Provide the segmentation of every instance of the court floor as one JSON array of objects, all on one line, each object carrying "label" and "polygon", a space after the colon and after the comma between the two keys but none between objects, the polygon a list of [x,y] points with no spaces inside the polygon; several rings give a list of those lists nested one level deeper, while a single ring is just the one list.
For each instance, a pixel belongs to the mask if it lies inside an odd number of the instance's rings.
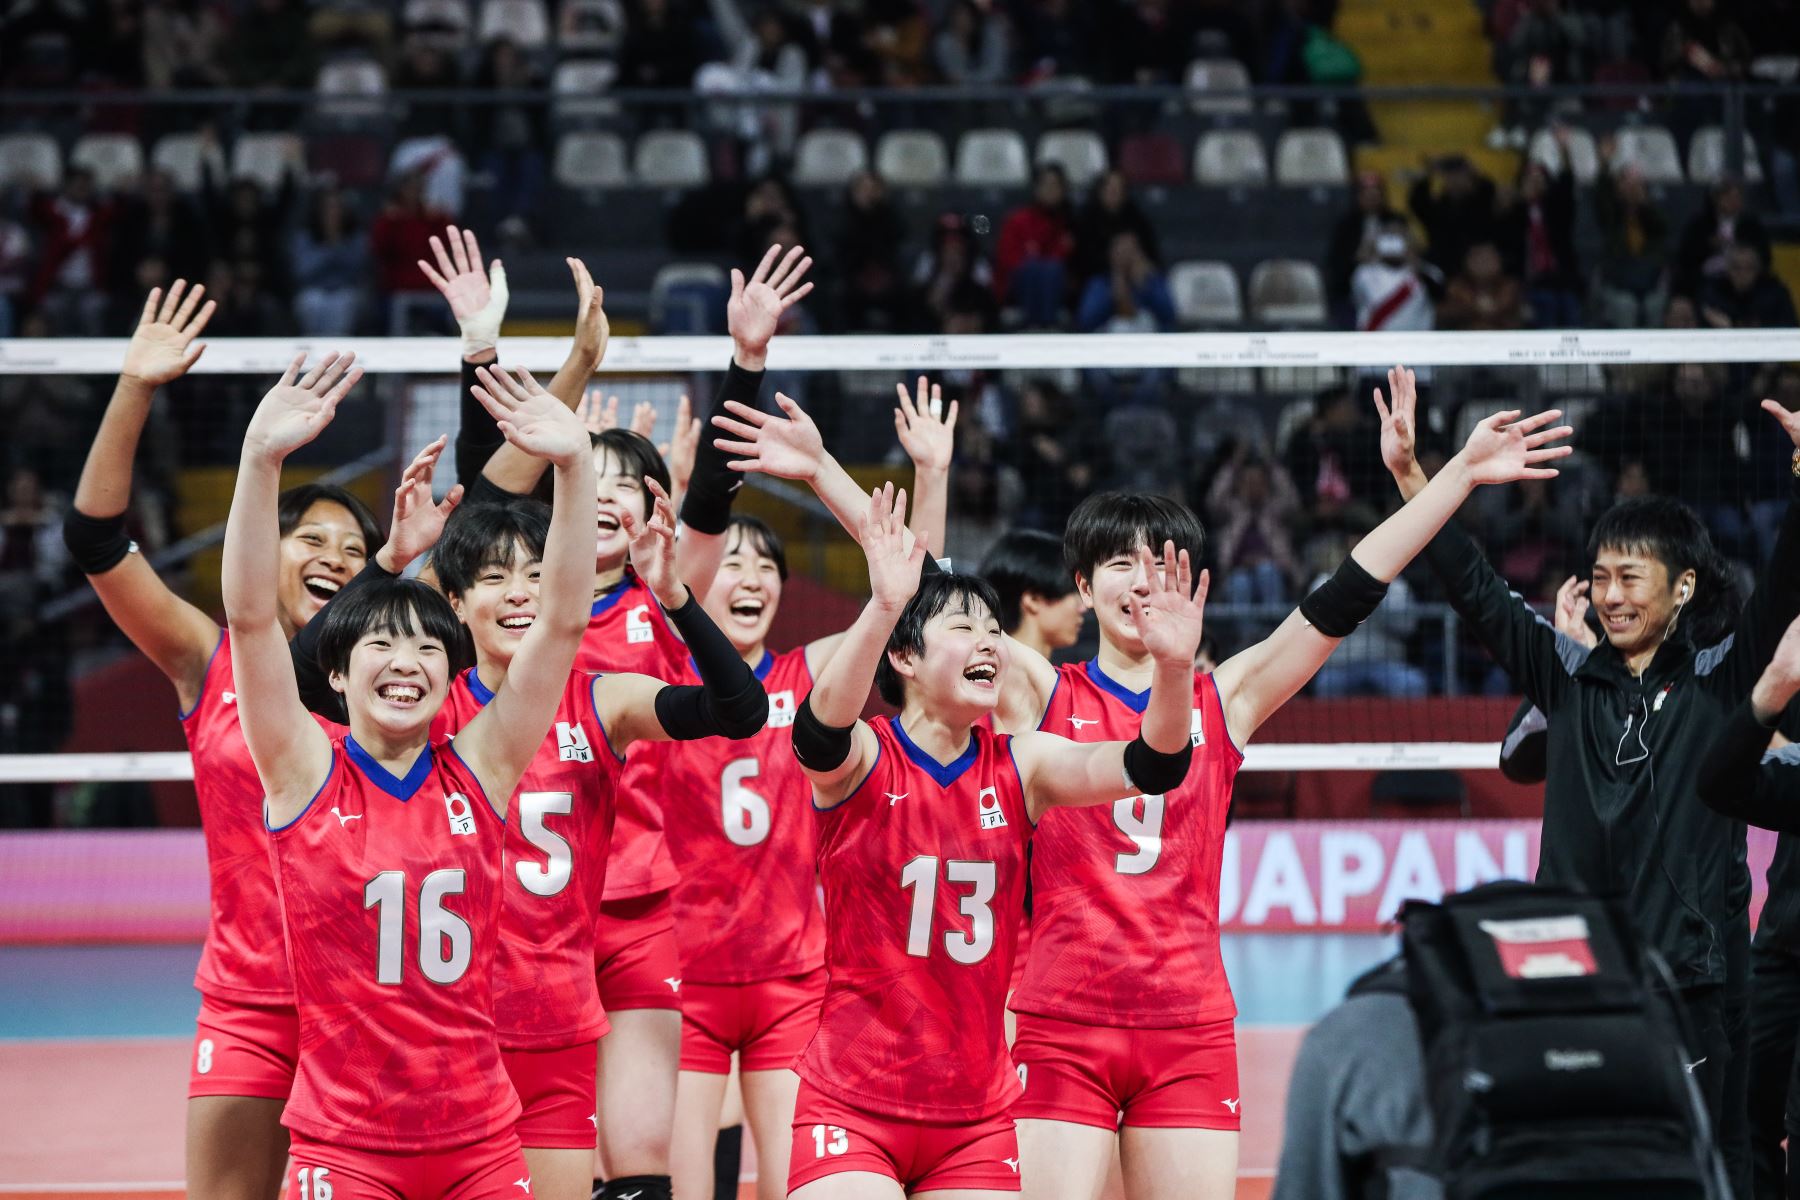
[{"label": "court floor", "polygon": [[[0,1195],[8,1198],[85,1196],[154,1200],[182,1196],[182,1127],[189,1048],[199,999],[190,986],[200,947],[186,944],[161,946],[0,947]],[[1239,1007],[1240,1076],[1243,1099],[1240,1200],[1264,1197],[1278,1154],[1287,1077],[1303,1031],[1340,998],[1352,977],[1393,950],[1394,938],[1378,935],[1317,934],[1240,934],[1224,938],[1224,955]]]}]

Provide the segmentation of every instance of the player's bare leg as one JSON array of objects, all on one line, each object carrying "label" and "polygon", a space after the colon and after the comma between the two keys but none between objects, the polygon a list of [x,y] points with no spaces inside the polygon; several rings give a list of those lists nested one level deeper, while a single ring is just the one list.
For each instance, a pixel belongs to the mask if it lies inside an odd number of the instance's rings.
[{"label": "player's bare leg", "polygon": [[280,1120],[286,1101],[264,1097],[201,1096],[188,1099],[185,1164],[187,1191],[192,1196],[216,1197],[220,1200],[271,1200],[281,1194],[290,1138]]},{"label": "player's bare leg", "polygon": [[1113,1130],[1071,1122],[1029,1119],[1015,1121],[1020,1160],[1022,1200],[1099,1200],[1115,1153],[1117,1137]]},{"label": "player's bare leg", "polygon": [[530,1175],[532,1197],[536,1200],[588,1200],[591,1188],[593,1151],[586,1149],[524,1147],[523,1152]]},{"label": "player's bare leg", "polygon": [[1231,1200],[1235,1196],[1239,1137],[1236,1131],[1132,1127],[1128,1125],[1121,1132],[1121,1153],[1126,1193],[1130,1200]]},{"label": "player's bare leg", "polygon": [[989,1189],[939,1189],[935,1190],[912,1193],[913,1200],[1016,1200],[1017,1193],[1006,1192]]},{"label": "player's bare leg", "polygon": [[[669,1175],[679,1061],[681,1018],[677,1010],[629,1009],[608,1013],[612,1030],[599,1041],[598,1062],[599,1150],[609,1178]],[[711,1163],[710,1145],[704,1161]]]},{"label": "player's bare leg", "polygon": [[[789,1194],[790,1200],[901,1200],[906,1194],[897,1181],[888,1176],[872,1172],[859,1172],[836,1173],[803,1185]],[[973,1194],[985,1197],[1000,1195],[997,1193],[982,1192]],[[969,1194],[938,1192],[934,1196]]]},{"label": "player's bare leg", "polygon": [[741,1079],[744,1112],[757,1152],[757,1200],[780,1200],[785,1194],[790,1161],[792,1128],[800,1078],[792,1069],[746,1072]]},{"label": "player's bare leg", "polygon": [[675,1200],[711,1200],[714,1190],[714,1148],[721,1126],[720,1117],[731,1076],[685,1070],[680,1072],[676,1089],[673,1132],[671,1140],[672,1186]]},{"label": "player's bare leg", "polygon": [[1123,1178],[1119,1138],[1115,1137],[1105,1180],[1101,1193],[1101,1200],[1126,1200],[1126,1193]]}]

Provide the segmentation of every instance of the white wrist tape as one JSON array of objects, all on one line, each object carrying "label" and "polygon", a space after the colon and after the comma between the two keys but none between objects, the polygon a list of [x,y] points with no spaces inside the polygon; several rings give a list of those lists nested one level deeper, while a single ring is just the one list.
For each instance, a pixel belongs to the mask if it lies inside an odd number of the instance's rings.
[{"label": "white wrist tape", "polygon": [[459,320],[462,342],[462,353],[466,357],[478,352],[496,348],[500,329],[509,299],[509,291],[504,266],[496,262],[489,273],[490,299],[480,311]]}]

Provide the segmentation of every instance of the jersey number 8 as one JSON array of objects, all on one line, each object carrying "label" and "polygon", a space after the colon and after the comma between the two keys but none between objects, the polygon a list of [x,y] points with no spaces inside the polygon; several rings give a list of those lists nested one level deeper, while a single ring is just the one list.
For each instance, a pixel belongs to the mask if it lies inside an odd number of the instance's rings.
[{"label": "jersey number 8", "polygon": [[[465,892],[466,872],[462,869],[441,869],[428,874],[419,887],[419,965],[428,980],[439,985],[453,985],[468,971],[472,955],[472,932],[466,920],[443,906],[445,898]],[[365,885],[365,907],[378,909],[378,948],[377,983],[387,986],[403,983],[403,947],[408,890],[404,871],[382,871]]]}]

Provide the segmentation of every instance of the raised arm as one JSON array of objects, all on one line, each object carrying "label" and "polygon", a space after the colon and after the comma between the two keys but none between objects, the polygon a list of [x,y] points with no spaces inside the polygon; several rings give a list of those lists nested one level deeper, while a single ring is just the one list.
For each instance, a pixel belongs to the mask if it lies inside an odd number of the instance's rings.
[{"label": "raised arm", "polygon": [[[1441,473],[1359,543],[1332,579],[1320,587],[1266,639],[1225,661],[1215,674],[1225,709],[1226,723],[1237,744],[1242,746],[1269,716],[1310,680],[1336,647],[1379,604],[1388,584],[1434,538],[1477,485],[1556,477],[1556,469],[1542,465],[1571,453],[1570,446],[1551,445],[1573,432],[1568,426],[1551,427],[1561,412],[1552,410],[1521,420],[1519,411],[1500,412],[1478,424],[1464,447]],[[1534,636],[1521,622],[1532,621],[1494,576],[1497,593],[1485,596],[1481,616],[1526,638]],[[1546,623],[1534,644],[1542,654],[1540,675],[1559,667],[1553,633]],[[1397,369],[1389,374],[1397,393],[1403,384],[1410,392],[1410,373]]]},{"label": "raised arm", "polygon": [[1012,747],[1025,787],[1028,809],[1034,822],[1052,806],[1097,804],[1142,794],[1159,794],[1179,784],[1186,776],[1192,753],[1191,720],[1195,682],[1193,664],[1203,633],[1203,608],[1210,581],[1204,570],[1195,588],[1188,553],[1169,542],[1164,547],[1160,567],[1145,547],[1139,553],[1149,591],[1141,598],[1134,598],[1131,616],[1154,662],[1151,693],[1136,740],[1080,744],[1052,734],[1033,732],[1016,735]]},{"label": "raised arm", "polygon": [[[1719,668],[1726,696],[1740,695],[1755,683],[1790,623],[1800,614],[1800,505],[1793,502],[1794,489],[1800,489],[1800,475],[1796,476],[1771,555],[1757,575],[1754,588],[1739,615],[1732,644]],[[1791,413],[1773,400],[1762,400],[1761,407],[1772,415],[1795,446],[1795,461],[1800,463],[1800,414]]]},{"label": "raised arm", "polygon": [[213,301],[202,302],[205,288],[177,280],[165,296],[160,287],[149,294],[126,352],[123,368],[87,456],[63,533],[73,562],[86,574],[109,615],[121,630],[175,685],[182,712],[190,710],[199,697],[207,666],[220,638],[218,625],[211,617],[173,592],[136,550],[126,531],[135,455],[156,388],[181,377],[198,361],[206,346],[195,341],[216,309]]},{"label": "raised arm", "polygon": [[931,384],[927,403],[927,377],[919,376],[916,397],[909,395],[903,383],[895,385],[899,402],[895,411],[896,435],[914,465],[914,501],[910,528],[916,536],[924,536],[933,547],[945,548],[949,476],[954,448],[954,431],[960,403],[953,399],[946,410],[940,384]]},{"label": "raised arm", "polygon": [[860,718],[888,642],[909,600],[917,591],[927,545],[908,536],[905,522],[906,492],[889,484],[872,492],[857,534],[869,566],[871,597],[820,674],[796,716],[794,741],[796,756],[814,785],[816,807],[829,808],[844,801],[871,769],[879,751],[875,734]]},{"label": "raised arm", "polygon": [[552,514],[541,565],[538,616],[521,642],[496,695],[457,737],[457,747],[503,820],[513,788],[550,729],[586,626],[592,583],[592,498],[594,491],[591,443],[585,428],[570,407],[543,390],[527,372],[480,368],[479,398],[494,417],[509,446],[549,461],[553,468]]},{"label": "raised arm", "polygon": [[231,639],[232,666],[241,728],[265,792],[269,825],[285,826],[304,808],[330,772],[331,740],[309,716],[300,698],[272,581],[279,571],[280,549],[278,509],[281,465],[290,453],[313,440],[331,420],[337,405],[362,375],[352,355],[329,354],[307,371],[302,354],[263,399],[246,430],[223,549],[222,592]]},{"label": "raised arm", "polygon": [[475,367],[496,362],[498,335],[510,297],[506,274],[499,258],[485,271],[475,233],[449,225],[442,240],[434,235],[429,240],[434,261],[415,260],[421,271],[447,301],[461,334],[461,411],[454,460],[459,479],[472,484],[496,449],[504,443],[493,422],[472,394]]},{"label": "raised arm", "polygon": [[1748,697],[1732,710],[1705,754],[1697,785],[1701,799],[1711,808],[1727,816],[1784,833],[1800,834],[1800,760],[1789,756],[1764,758],[1775,728],[1800,688],[1800,620],[1789,625]]}]

